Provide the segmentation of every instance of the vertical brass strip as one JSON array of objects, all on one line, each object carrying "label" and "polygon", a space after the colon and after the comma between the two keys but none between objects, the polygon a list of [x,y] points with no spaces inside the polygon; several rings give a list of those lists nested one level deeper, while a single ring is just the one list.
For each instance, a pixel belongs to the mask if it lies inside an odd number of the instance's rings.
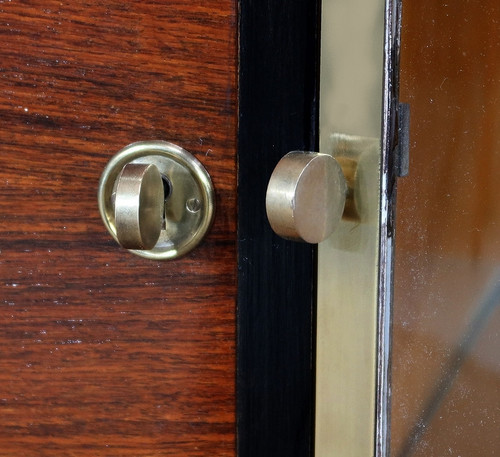
[{"label": "vertical brass strip", "polygon": [[360,163],[359,172],[362,176],[363,193],[367,206],[359,221],[343,221],[332,237],[319,245],[318,256],[317,364],[315,457],[367,457],[375,454],[377,379],[377,321],[379,294],[380,193],[382,110],[384,46],[384,24],[385,0],[323,0],[322,12],[320,107],[320,152],[332,153],[332,133],[339,132],[343,134],[374,138],[379,147]]}]

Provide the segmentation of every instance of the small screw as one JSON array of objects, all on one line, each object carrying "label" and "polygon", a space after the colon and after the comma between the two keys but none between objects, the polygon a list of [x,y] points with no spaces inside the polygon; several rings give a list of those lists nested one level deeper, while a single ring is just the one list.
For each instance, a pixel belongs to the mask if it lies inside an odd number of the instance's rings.
[{"label": "small screw", "polygon": [[196,213],[200,211],[201,207],[202,206],[200,201],[196,198],[190,198],[186,203],[186,209],[192,213]]}]

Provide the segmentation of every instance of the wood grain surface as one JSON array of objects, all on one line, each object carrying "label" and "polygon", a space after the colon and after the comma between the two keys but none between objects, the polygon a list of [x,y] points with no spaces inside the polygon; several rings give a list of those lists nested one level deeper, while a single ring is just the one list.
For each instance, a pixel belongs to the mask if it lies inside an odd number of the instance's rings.
[{"label": "wood grain surface", "polygon": [[[235,454],[235,310],[236,282],[236,2],[231,0],[177,1],[112,0],[100,1],[13,0],[0,2],[0,304],[0,456],[231,456]],[[130,142],[150,139],[170,140],[193,153],[211,173],[217,196],[216,222],[202,245],[180,260],[159,263],[137,257],[118,247],[100,221],[96,199],[99,176],[112,155]]]}]

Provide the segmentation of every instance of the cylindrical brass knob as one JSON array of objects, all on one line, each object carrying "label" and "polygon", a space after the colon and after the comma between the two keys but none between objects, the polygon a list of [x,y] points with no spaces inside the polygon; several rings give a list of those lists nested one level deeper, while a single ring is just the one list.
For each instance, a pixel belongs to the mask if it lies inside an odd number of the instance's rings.
[{"label": "cylindrical brass knob", "polygon": [[117,179],[114,209],[115,215],[116,235],[120,244],[127,249],[151,249],[156,245],[161,232],[164,214],[165,200],[163,182],[160,172],[154,164],[130,163],[124,166]]},{"label": "cylindrical brass knob", "polygon": [[311,152],[294,151],[287,154],[280,161],[273,172],[269,182],[266,198],[266,211],[272,229],[279,235],[288,239],[303,241],[310,243],[319,243],[330,236],[341,220],[346,200],[347,186],[341,167],[333,157],[326,154]]}]

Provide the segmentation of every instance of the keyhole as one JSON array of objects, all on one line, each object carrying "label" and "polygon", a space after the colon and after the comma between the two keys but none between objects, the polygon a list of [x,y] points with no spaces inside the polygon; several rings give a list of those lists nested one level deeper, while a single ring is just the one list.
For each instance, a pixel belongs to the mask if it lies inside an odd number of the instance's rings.
[{"label": "keyhole", "polygon": [[164,200],[166,201],[171,194],[172,190],[172,187],[169,179],[164,175],[162,175],[162,179],[164,192]]},{"label": "keyhole", "polygon": [[[170,196],[172,192],[172,186],[170,181],[164,174],[161,175],[162,179],[164,195],[164,202],[166,202]],[[164,205],[164,208],[162,216],[162,229],[166,229],[166,208]]]}]

